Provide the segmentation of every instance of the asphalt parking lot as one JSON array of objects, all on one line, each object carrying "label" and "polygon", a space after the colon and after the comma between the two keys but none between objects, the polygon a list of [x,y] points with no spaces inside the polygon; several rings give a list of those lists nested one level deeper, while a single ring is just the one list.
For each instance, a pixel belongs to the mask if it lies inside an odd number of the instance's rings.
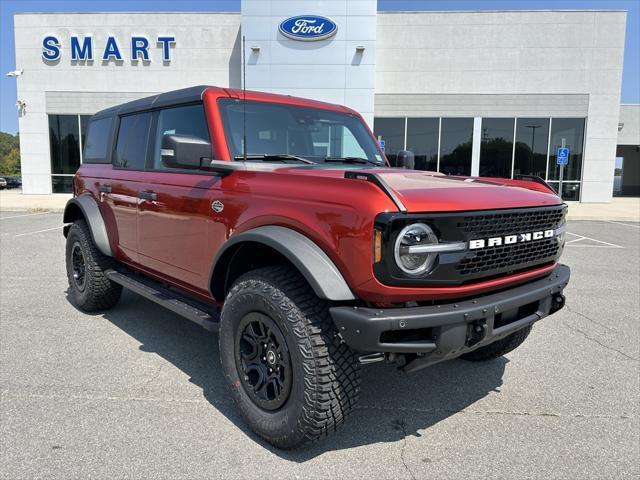
[{"label": "asphalt parking lot", "polygon": [[538,324],[525,344],[504,358],[480,364],[456,360],[406,376],[390,366],[377,364],[364,367],[363,390],[357,410],[342,430],[324,442],[298,452],[281,452],[270,447],[247,430],[232,403],[221,377],[216,336],[134,294],[126,292],[116,309],[91,316],[76,310],[67,299],[61,214],[0,212],[0,473],[3,478],[203,478],[408,478],[638,478],[640,451],[639,392],[640,224],[622,222],[571,221],[563,261],[572,267],[572,280],[567,290],[567,308]]}]

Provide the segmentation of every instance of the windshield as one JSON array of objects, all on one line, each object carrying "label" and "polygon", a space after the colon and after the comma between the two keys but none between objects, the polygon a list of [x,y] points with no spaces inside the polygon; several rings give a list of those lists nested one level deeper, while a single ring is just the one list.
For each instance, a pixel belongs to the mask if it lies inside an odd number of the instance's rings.
[{"label": "windshield", "polygon": [[[247,101],[245,106],[246,112],[247,155],[291,155],[321,163],[328,159],[334,162],[338,159],[362,159],[362,163],[384,165],[384,161],[373,138],[360,119],[355,115],[319,109],[267,102]],[[243,155],[243,102],[236,99],[220,99],[219,105],[226,135],[232,157],[239,157]]]}]

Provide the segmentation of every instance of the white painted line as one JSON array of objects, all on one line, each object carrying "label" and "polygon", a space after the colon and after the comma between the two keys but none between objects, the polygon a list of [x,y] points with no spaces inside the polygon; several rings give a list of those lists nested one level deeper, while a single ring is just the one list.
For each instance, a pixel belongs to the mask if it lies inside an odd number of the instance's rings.
[{"label": "white painted line", "polygon": [[27,217],[31,216],[40,215],[51,213],[50,211],[45,211],[47,212],[39,212],[27,214],[11,216],[7,217],[0,217],[0,220],[12,219],[17,218]]},{"label": "white painted line", "polygon": [[61,225],[59,226],[47,229],[31,232],[24,233],[16,235],[15,236],[15,237],[19,237],[29,235],[56,230],[60,229],[64,227],[64,225]]},{"label": "white painted line", "polygon": [[[580,238],[578,238],[571,240],[565,242],[565,246],[578,247],[589,247],[612,248],[624,248],[622,246],[596,239],[580,235],[569,232],[567,232],[568,235],[572,235]],[[576,243],[583,240],[587,240],[602,244],[603,245],[580,245]]]},{"label": "white painted line", "polygon": [[635,224],[631,224],[614,221],[608,221],[604,220],[604,222],[612,224],[620,225],[635,228],[639,228],[640,230],[640,225]]},{"label": "white painted line", "polygon": [[623,247],[615,245],[591,245],[575,244],[571,244],[569,245],[565,245],[565,246],[577,248],[577,247],[582,248],[604,248],[617,249],[621,249],[625,247]]}]

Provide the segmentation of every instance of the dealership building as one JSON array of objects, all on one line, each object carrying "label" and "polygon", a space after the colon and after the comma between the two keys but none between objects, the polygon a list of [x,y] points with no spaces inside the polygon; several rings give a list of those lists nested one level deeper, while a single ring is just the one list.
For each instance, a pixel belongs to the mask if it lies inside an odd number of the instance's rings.
[{"label": "dealership building", "polygon": [[[201,84],[240,88],[244,75],[247,89],[287,94],[344,104],[361,112],[393,163],[397,151],[407,149],[415,152],[417,169],[436,170],[451,175],[476,175],[511,178],[518,175],[537,175],[559,189],[562,148],[568,149],[567,165],[562,167],[562,194],[565,199],[586,202],[609,202],[614,192],[614,170],[619,178],[616,194],[640,195],[640,111],[637,105],[620,105],[626,18],[625,11],[555,11],[379,12],[376,0],[336,0],[299,2],[280,0],[244,0],[238,13],[191,12],[15,14],[14,21],[17,77],[17,93],[24,194],[70,192],[72,176],[82,162],[82,148],[88,117],[103,108],[161,92]],[[242,56],[242,36],[246,38]]]}]

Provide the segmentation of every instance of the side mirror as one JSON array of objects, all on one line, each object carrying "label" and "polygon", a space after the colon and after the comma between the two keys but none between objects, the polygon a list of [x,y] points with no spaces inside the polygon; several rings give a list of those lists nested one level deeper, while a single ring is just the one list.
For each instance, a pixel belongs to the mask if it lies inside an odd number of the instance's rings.
[{"label": "side mirror", "polygon": [[210,142],[194,136],[189,135],[167,134],[162,137],[162,140],[160,153],[163,164],[172,168],[197,169],[208,167],[212,159],[212,147]]},{"label": "side mirror", "polygon": [[413,152],[406,150],[402,150],[397,153],[396,167],[398,168],[411,169],[415,169],[415,156]]}]

